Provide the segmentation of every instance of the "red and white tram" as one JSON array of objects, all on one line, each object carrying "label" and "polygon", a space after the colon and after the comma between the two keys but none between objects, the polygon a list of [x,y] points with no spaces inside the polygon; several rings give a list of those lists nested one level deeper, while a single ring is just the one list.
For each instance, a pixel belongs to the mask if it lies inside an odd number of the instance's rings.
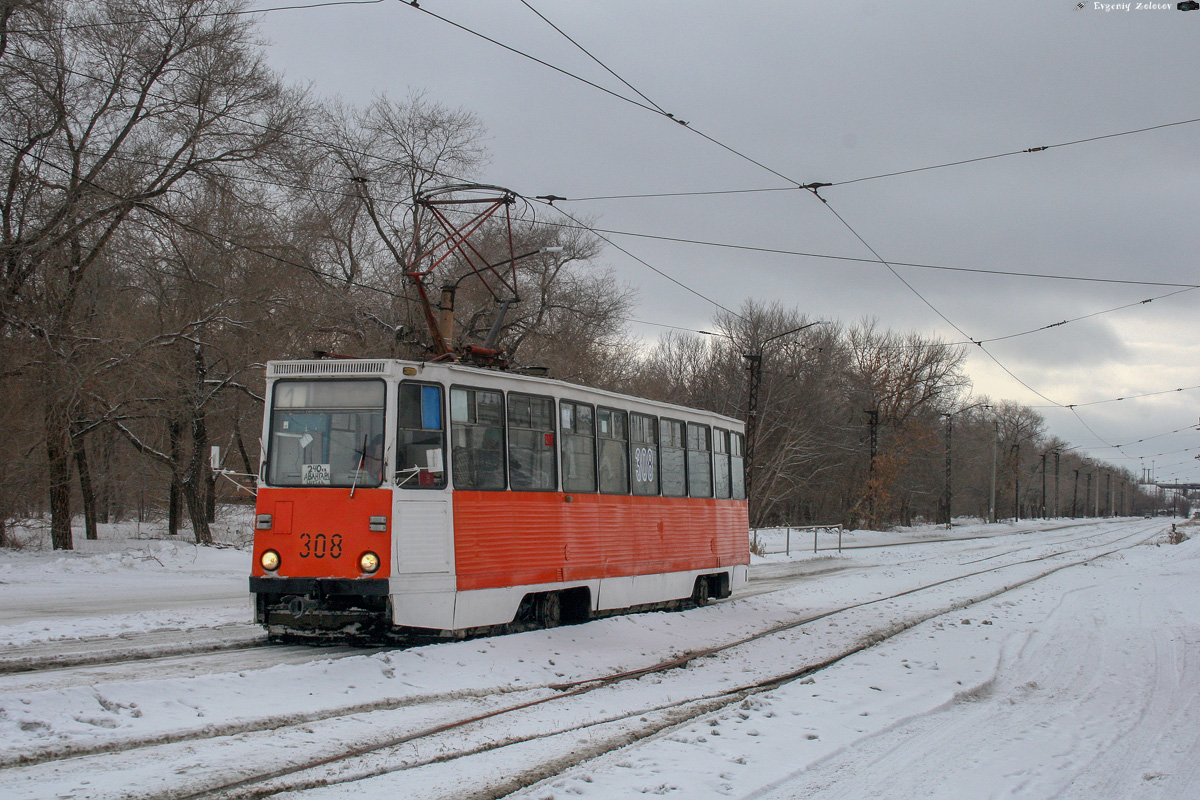
[{"label": "red and white tram", "polygon": [[726,596],[745,581],[749,555],[741,422],[725,416],[545,379],[455,364],[377,359],[329,359],[269,362],[252,574],[250,580],[256,618],[275,635],[334,632],[370,634],[414,633],[460,634],[584,619],[619,610],[638,610]]}]

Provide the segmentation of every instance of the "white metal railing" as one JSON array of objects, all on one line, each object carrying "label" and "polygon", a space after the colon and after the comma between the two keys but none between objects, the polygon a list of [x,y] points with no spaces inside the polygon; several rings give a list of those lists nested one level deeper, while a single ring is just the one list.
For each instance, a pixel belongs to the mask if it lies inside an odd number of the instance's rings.
[{"label": "white metal railing", "polygon": [[[790,557],[793,531],[797,534],[807,531],[813,531],[813,553],[818,552],[818,535],[823,532],[831,532],[836,531],[838,537],[837,552],[842,553],[842,534],[844,529],[842,524],[828,525],[785,526],[785,553]],[[764,546],[762,553],[779,551],[767,551]],[[758,539],[758,531],[755,531],[755,538]]]}]

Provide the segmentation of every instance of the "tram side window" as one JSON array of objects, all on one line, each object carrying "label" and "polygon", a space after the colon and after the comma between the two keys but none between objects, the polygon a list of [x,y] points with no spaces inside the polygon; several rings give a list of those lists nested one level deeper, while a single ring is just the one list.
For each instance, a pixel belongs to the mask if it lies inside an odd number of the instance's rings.
[{"label": "tram side window", "polygon": [[728,500],[731,496],[729,440],[730,432],[722,429],[713,429],[714,479],[715,497]]},{"label": "tram side window", "polygon": [[560,427],[562,439],[563,487],[564,492],[596,492],[595,439],[594,413],[591,406],[565,401],[560,402]]},{"label": "tram side window", "polygon": [[689,492],[692,497],[713,497],[712,472],[712,455],[711,430],[708,426],[692,423],[687,423],[687,465]]},{"label": "tram side window", "polygon": [[658,481],[658,421],[655,417],[632,413],[630,417],[630,441],[633,465],[633,494],[640,496],[656,496],[659,490]]},{"label": "tram side window", "polygon": [[744,439],[742,433],[732,432],[731,437],[731,445],[730,450],[732,495],[733,499],[745,500],[747,496],[745,481],[744,446]]},{"label": "tram side window", "polygon": [[554,415],[554,404],[551,398],[510,393],[508,397],[508,419],[510,487],[514,490],[555,491],[557,486]]},{"label": "tram side window", "polygon": [[506,484],[505,468],[503,396],[499,391],[453,387],[451,391],[451,421],[452,465],[455,488],[471,490],[503,490]]},{"label": "tram side window", "polygon": [[660,422],[660,472],[662,495],[668,497],[687,497],[686,453],[685,444],[685,427],[683,422],[663,418]]},{"label": "tram side window", "polygon": [[444,460],[443,390],[441,386],[406,382],[399,386],[398,454],[396,464],[396,483],[405,488],[444,488],[446,484]]},{"label": "tram side window", "polygon": [[626,411],[600,408],[597,412],[597,418],[599,442],[599,480],[600,492],[608,494],[629,494],[629,478],[628,415]]}]

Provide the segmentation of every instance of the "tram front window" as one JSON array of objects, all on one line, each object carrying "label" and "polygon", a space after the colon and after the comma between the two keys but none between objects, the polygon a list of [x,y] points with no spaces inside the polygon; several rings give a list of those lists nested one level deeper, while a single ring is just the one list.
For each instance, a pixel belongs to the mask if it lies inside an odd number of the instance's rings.
[{"label": "tram front window", "polygon": [[275,384],[271,417],[267,482],[277,486],[376,487],[383,480],[385,384],[380,379],[357,380],[280,381]]}]

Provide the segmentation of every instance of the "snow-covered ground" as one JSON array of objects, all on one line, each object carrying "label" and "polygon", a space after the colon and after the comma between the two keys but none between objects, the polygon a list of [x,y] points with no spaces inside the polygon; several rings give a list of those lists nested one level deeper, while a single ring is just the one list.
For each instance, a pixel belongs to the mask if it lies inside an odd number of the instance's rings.
[{"label": "snow-covered ground", "polygon": [[[180,797],[273,769],[286,796],[313,798],[617,797],[642,796],[769,798],[1200,798],[1200,544],[1165,545],[1171,519],[1075,522],[1065,521],[845,533],[839,555],[834,534],[801,534],[790,556],[780,553],[786,532],[761,532],[748,588],[732,599],[689,611],[618,617],[559,629],[397,650],[266,646],[248,619],[247,550],[199,548],[114,527],[73,553],[0,550],[0,671],[0,743],[0,781],[4,797]],[[682,666],[572,695],[564,685],[626,671],[755,635],[744,644],[691,658]],[[334,757],[356,747],[360,757],[288,777],[286,769]],[[11,672],[23,663],[66,658],[58,669]],[[768,682],[820,661],[829,664],[797,679]],[[232,541],[246,520],[232,519],[223,538]],[[438,732],[445,723],[475,718],[474,723]],[[127,656],[119,664],[104,661],[114,650]]]}]

